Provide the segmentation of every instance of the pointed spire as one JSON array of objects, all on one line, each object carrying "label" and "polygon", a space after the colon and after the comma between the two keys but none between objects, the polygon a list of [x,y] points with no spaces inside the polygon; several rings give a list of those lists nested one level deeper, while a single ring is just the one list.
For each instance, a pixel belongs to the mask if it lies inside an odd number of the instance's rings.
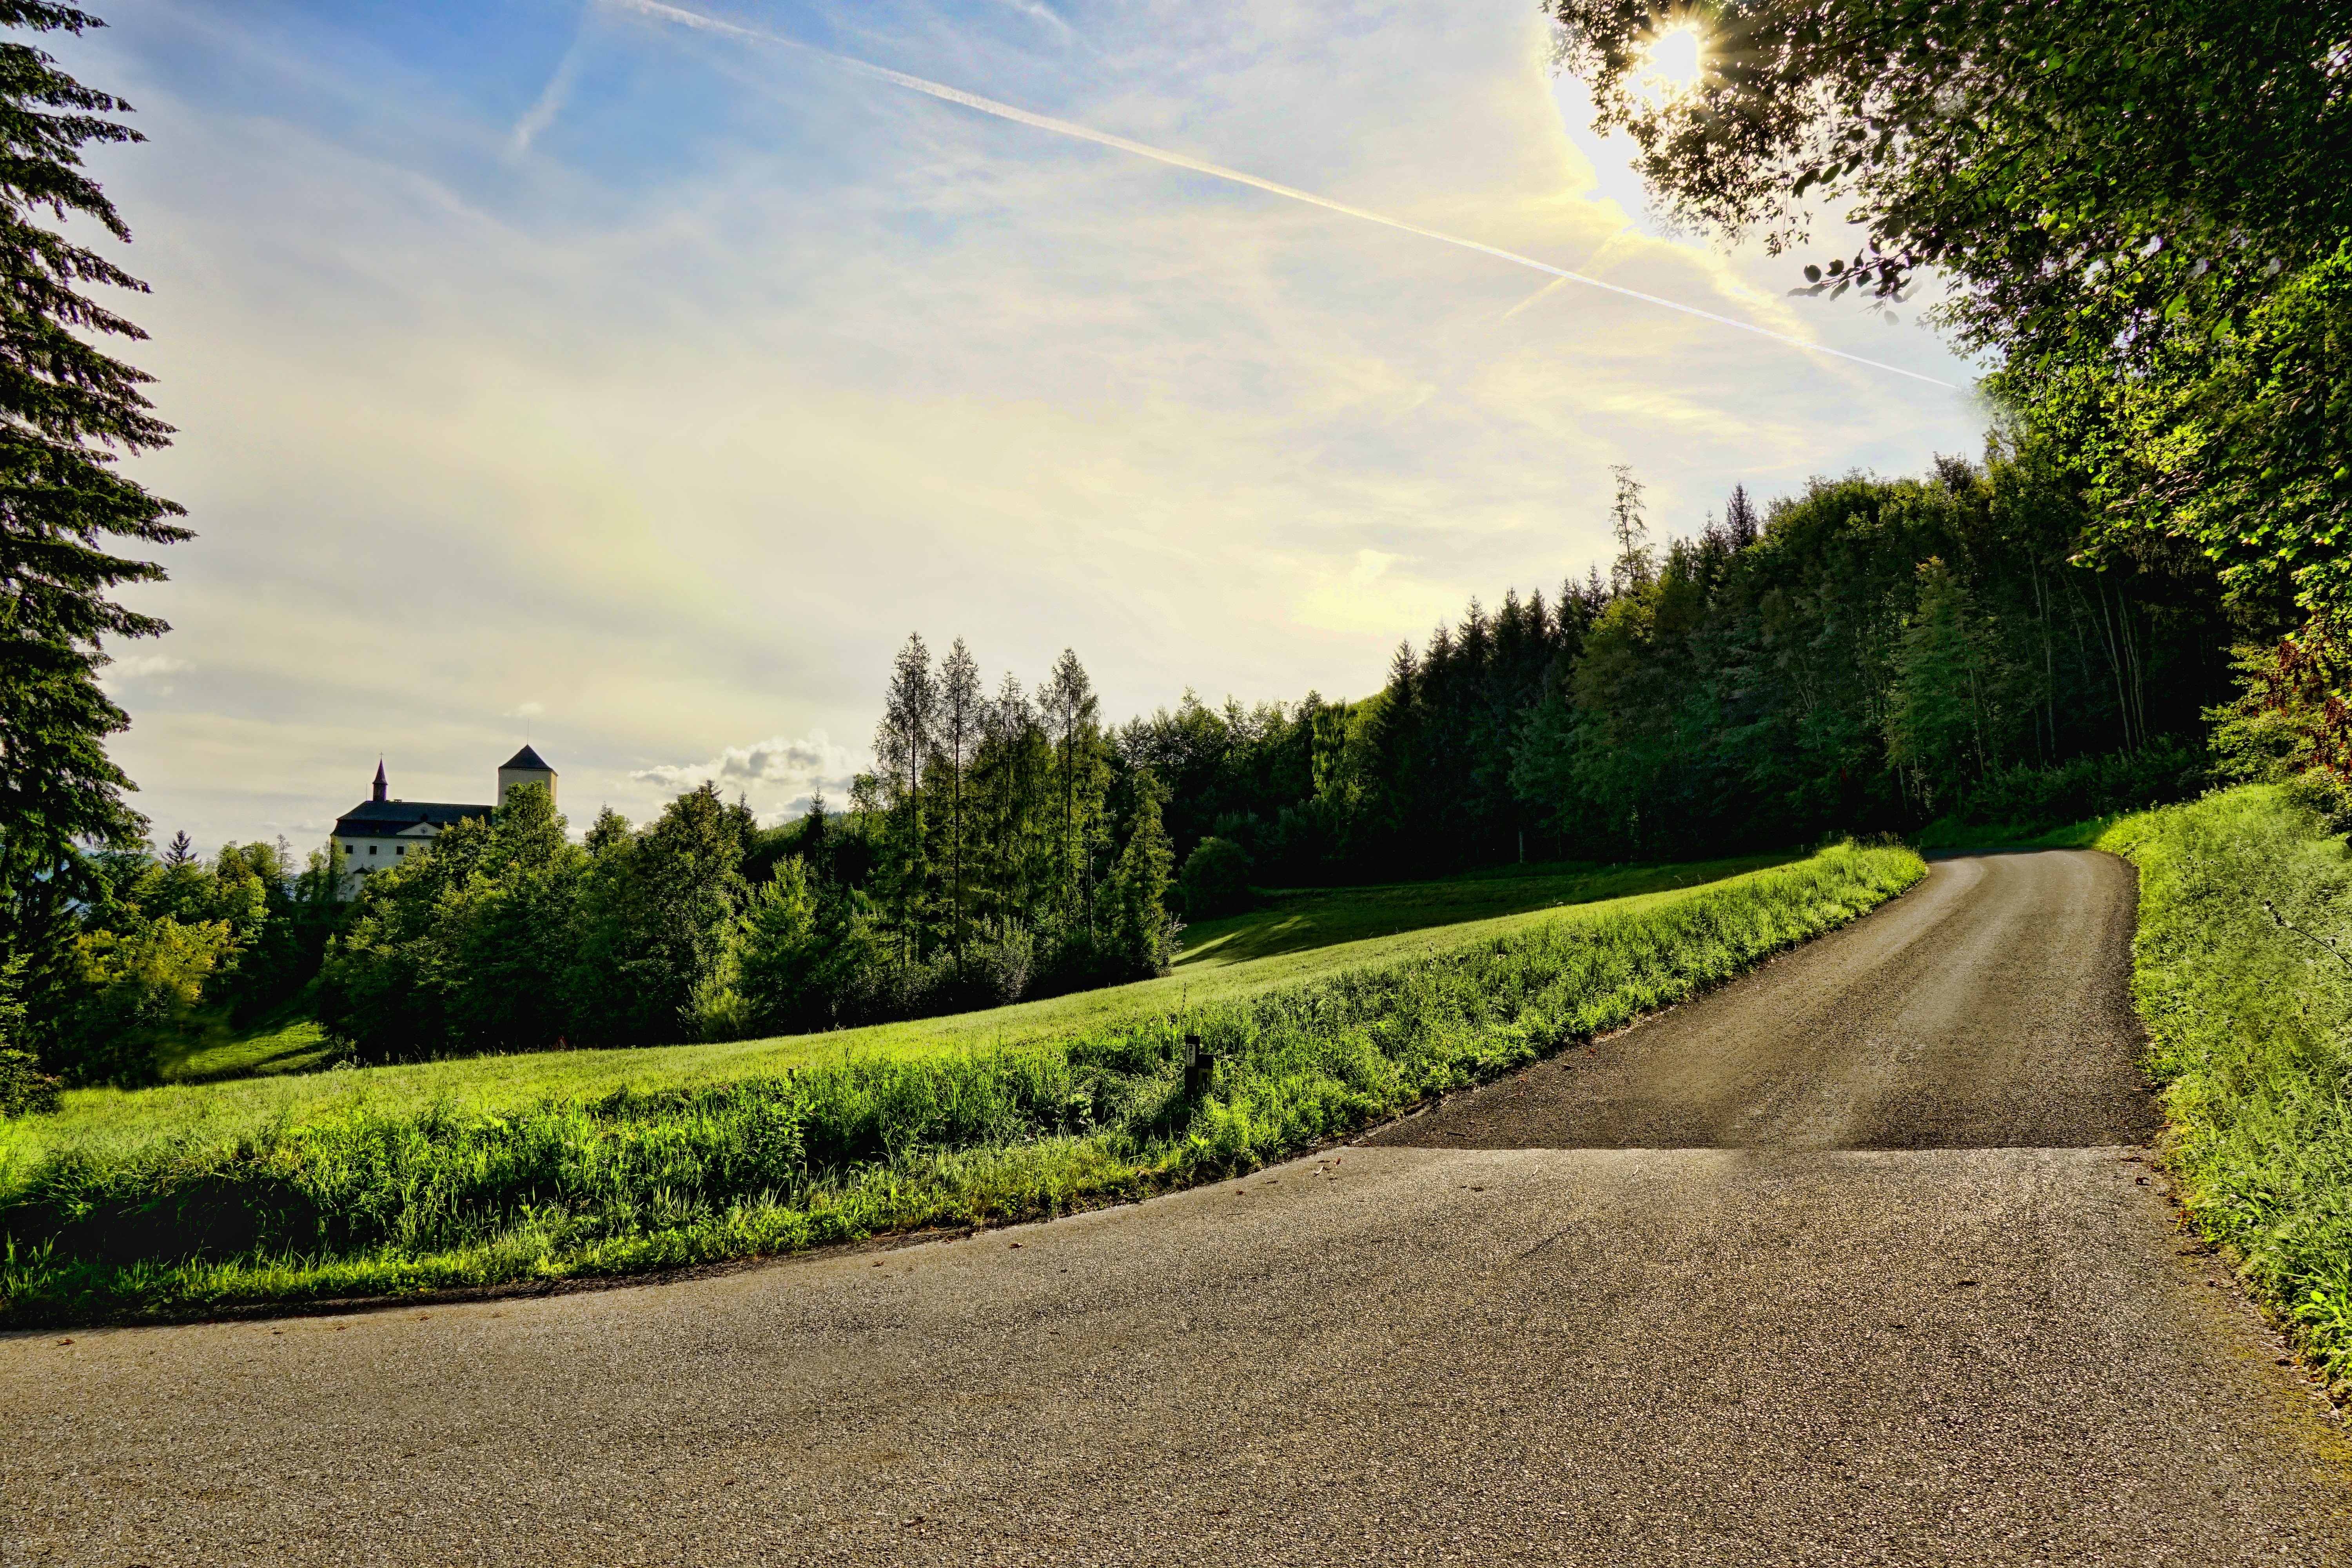
[{"label": "pointed spire", "polygon": [[387,799],[388,781],[383,759],[380,757],[378,768],[373,782],[373,800],[376,802],[383,802]]}]

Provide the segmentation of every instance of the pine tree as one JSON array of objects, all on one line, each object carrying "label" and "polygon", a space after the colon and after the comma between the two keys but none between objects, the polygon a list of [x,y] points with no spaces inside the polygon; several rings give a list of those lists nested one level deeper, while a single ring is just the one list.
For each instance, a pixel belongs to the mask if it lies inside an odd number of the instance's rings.
[{"label": "pine tree", "polygon": [[1166,899],[1172,878],[1173,856],[1161,817],[1162,787],[1147,772],[1135,778],[1137,804],[1133,828],[1105,890],[1116,963],[1134,978],[1165,974],[1171,960],[1177,927],[1167,910]]},{"label": "pine tree", "polygon": [[1755,542],[1760,535],[1760,527],[1754,507],[1742,484],[1736,484],[1726,508],[1725,525],[1734,550],[1744,549]]},{"label": "pine tree", "polygon": [[814,792],[801,825],[800,853],[812,868],[821,871],[828,863],[829,846],[828,836],[829,821],[826,800],[822,788]]},{"label": "pine tree", "polygon": [[989,865],[974,879],[985,885],[992,931],[999,941],[1034,924],[1038,894],[1050,895],[1054,887],[1050,847],[1038,845],[1038,831],[1056,792],[1049,786],[1052,757],[1034,706],[1019,679],[1008,671],[984,712],[984,735],[973,769],[973,789],[983,801],[984,824],[976,825],[976,843],[984,840]]},{"label": "pine tree", "polygon": [[1039,707],[1055,752],[1059,810],[1056,849],[1062,900],[1066,912],[1074,914],[1088,906],[1084,892],[1087,785],[1098,706],[1088,678],[1073,649],[1065,648],[1038,695]]},{"label": "pine tree", "polygon": [[875,742],[891,862],[888,876],[903,961],[911,963],[917,955],[916,933],[924,871],[924,818],[921,775],[934,747],[940,693],[926,645],[919,634],[912,634],[896,658]]},{"label": "pine tree", "polygon": [[1654,574],[1654,554],[1645,542],[1648,530],[1642,510],[1643,485],[1634,479],[1630,465],[1615,465],[1610,469],[1615,479],[1615,490],[1609,512],[1612,535],[1619,551],[1612,567],[1612,586],[1614,593],[1622,594],[1649,585]]},{"label": "pine tree", "polygon": [[[104,737],[127,728],[129,718],[98,686],[107,639],[154,637],[169,629],[160,619],[130,612],[107,596],[118,585],[162,579],[159,565],[111,553],[111,539],[154,545],[188,539],[189,531],[164,521],[183,511],[114,471],[116,457],[166,447],[171,435],[140,389],[151,377],[93,346],[93,340],[145,338],[140,328],[79,292],[91,283],[142,292],[146,287],[100,255],[33,219],[42,208],[57,224],[79,217],[127,243],[131,231],[97,184],[81,172],[80,147],[143,140],[114,119],[130,106],[77,82],[39,48],[16,39],[0,43],[0,891],[18,907],[12,939],[21,944],[44,920],[22,905],[68,895],[79,875],[77,843],[134,844],[146,825],[121,799],[133,784],[106,753]],[[86,13],[34,0],[0,0],[0,25],[37,33],[82,31],[103,25]]]},{"label": "pine tree", "polygon": [[982,738],[986,703],[977,663],[960,637],[941,666],[937,689],[936,750],[948,779],[946,829],[950,888],[950,948],[960,973],[962,967],[967,921],[966,887],[966,850],[969,838],[966,785],[970,766]]},{"label": "pine tree", "polygon": [[772,879],[750,890],[741,921],[739,984],[755,1022],[766,1027],[788,1028],[802,1023],[812,1011],[816,965],[820,958],[817,888],[805,861],[789,855],[777,864]]}]

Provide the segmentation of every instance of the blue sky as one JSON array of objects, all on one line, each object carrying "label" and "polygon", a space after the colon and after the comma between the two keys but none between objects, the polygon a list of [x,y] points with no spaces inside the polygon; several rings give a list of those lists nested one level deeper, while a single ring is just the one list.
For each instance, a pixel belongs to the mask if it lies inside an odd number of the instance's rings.
[{"label": "blue sky", "polygon": [[[161,837],[318,838],[384,758],[406,798],[487,799],[492,768],[528,735],[556,766],[575,823],[606,801],[642,819],[678,784],[715,773],[772,816],[861,764],[888,657],[911,629],[1033,681],[1072,645],[1118,715],[1178,700],[1365,694],[1397,642],[1507,586],[1549,588],[1604,552],[1608,466],[1634,465],[1660,533],[1695,531],[1737,480],[1766,498],[1826,471],[1916,472],[1935,451],[1975,451],[1984,418],[1968,394],[1821,356],[1353,218],[864,79],[808,51],[684,25],[623,3],[307,4],[147,2],[109,7],[107,30],[57,47],[78,75],[131,99],[150,142],[95,160],[137,236],[127,260],[155,289],[133,308],[177,446],[138,465],[201,531],[141,600],[178,629],[124,653],[110,682],[135,721],[116,746]],[[1786,296],[1795,262],[1673,237],[1645,213],[1622,154],[1591,138],[1532,5],[1076,0],[766,5],[737,0],[691,9],[1965,385],[1969,373],[1918,327]]]}]

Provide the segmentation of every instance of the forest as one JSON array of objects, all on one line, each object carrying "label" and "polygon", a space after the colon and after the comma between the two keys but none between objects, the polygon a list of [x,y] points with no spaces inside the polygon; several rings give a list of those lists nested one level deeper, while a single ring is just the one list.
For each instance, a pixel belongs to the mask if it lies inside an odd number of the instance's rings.
[{"label": "forest", "polygon": [[575,840],[541,791],[521,790],[493,818],[465,823],[345,903],[331,848],[296,868],[284,847],[231,846],[204,865],[185,847],[96,856],[103,894],[72,911],[71,962],[41,975],[39,1060],[61,1081],[134,1083],[151,1073],[155,1042],[210,1010],[247,1016],[299,994],[353,1060],[747,1037],[981,1007],[1164,973],[1186,921],[1240,910],[1258,889],[1403,879],[1523,862],[1662,860],[1797,845],[1833,833],[1914,833],[1941,820],[2042,826],[2192,794],[2208,780],[2207,713],[2231,697],[2231,642],[2270,635],[2193,550],[2085,546],[2081,489],[2033,450],[1996,443],[1979,463],[1947,458],[1919,479],[1824,479],[1759,510],[1742,489],[1687,533],[1654,534],[1630,468],[1594,503],[1615,552],[1547,593],[1509,589],[1394,653],[1384,685],[1364,699],[1180,704],[1112,724],[1077,654],[1066,650],[1033,690],[1010,673],[991,683],[961,638],[940,657],[910,636],[885,680],[874,757],[847,796],[768,828],[706,784],[640,826],[606,809]]}]

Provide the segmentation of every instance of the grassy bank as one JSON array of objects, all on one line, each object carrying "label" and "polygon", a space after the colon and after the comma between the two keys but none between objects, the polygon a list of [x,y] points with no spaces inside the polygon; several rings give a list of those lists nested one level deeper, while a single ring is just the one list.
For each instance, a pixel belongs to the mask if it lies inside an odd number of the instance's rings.
[{"label": "grassy bank", "polygon": [[1225,971],[1273,958],[1480,921],[1501,921],[1570,906],[1675,891],[1790,862],[1802,852],[1787,852],[1698,862],[1658,863],[1601,868],[1577,865],[1497,868],[1434,880],[1289,890],[1268,894],[1248,913],[1189,924],[1173,970],[1181,984],[1197,980],[1223,984]]},{"label": "grassy bank", "polygon": [[[799,1054],[611,1053],[648,1058],[621,1083],[522,1075],[512,1058],[497,1090],[427,1072],[270,1104],[240,1100],[236,1083],[71,1106],[64,1117],[9,1124],[0,1153],[0,1321],[16,1324],[201,1312],[223,1307],[673,1267],[929,1225],[1007,1220],[1178,1184],[1280,1157],[1676,1001],[1874,906],[1923,873],[1908,850],[1841,847],[1789,865],[1685,890],[1320,950],[1356,959],[1181,1006],[1183,977],[1158,982],[1150,1015],[1075,1020],[1060,1033],[915,1050],[902,1040]],[[1177,1052],[1186,1027],[1204,1035],[1218,1064],[1206,1092],[1187,1098]],[[192,1111],[206,1093],[238,1110]]]},{"label": "grassy bank", "polygon": [[2099,846],[2129,857],[2141,872],[2134,990],[2150,1035],[2149,1067],[2164,1088],[2172,1162],[2189,1215],[2290,1323],[2340,1393],[2352,1384],[2352,855],[2284,789],[2253,786],[2126,818],[2105,830]]}]

